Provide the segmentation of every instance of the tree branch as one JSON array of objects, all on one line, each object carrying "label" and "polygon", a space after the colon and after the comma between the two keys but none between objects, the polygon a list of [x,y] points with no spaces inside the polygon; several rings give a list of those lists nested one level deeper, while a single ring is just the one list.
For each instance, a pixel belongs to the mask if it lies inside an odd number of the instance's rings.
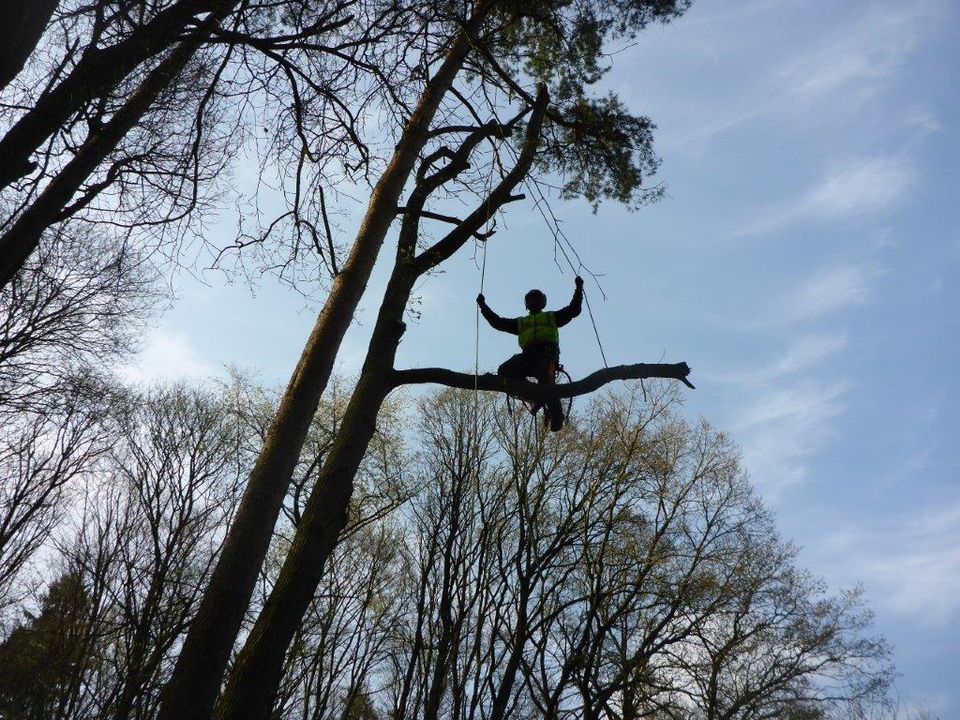
[{"label": "tree branch", "polygon": [[511,193],[518,183],[527,175],[534,160],[539,143],[543,119],[549,104],[549,96],[545,85],[539,84],[537,95],[531,107],[531,114],[522,148],[516,164],[482,202],[460,225],[414,259],[414,267],[419,274],[423,274],[448,258],[457,250],[492,217],[501,206],[519,198]]},{"label": "tree branch", "polygon": [[658,378],[677,379],[693,390],[694,386],[687,378],[692,369],[684,362],[671,364],[655,363],[642,363],[609,367],[595,372],[578,381],[556,385],[545,385],[513,379],[489,373],[477,376],[442,368],[421,368],[393,371],[392,387],[408,384],[435,383],[457,388],[501,392],[534,401],[543,402],[551,399],[573,397],[588,394],[615,380]]}]

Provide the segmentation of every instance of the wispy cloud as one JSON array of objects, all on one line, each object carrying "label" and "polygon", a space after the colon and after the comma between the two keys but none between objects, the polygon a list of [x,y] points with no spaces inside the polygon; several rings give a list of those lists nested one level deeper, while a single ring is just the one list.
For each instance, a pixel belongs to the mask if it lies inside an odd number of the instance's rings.
[{"label": "wispy cloud", "polygon": [[760,367],[755,367],[733,373],[701,372],[701,377],[713,383],[731,383],[747,388],[766,390],[777,384],[801,378],[819,363],[845,350],[848,345],[848,335],[844,332],[802,334],[785,350],[770,362]]},{"label": "wispy cloud", "polygon": [[784,377],[807,370],[813,365],[845,349],[848,343],[848,339],[846,333],[827,333],[802,336],[774,363],[760,375],[767,381],[779,380]]},{"label": "wispy cloud", "polygon": [[818,100],[828,100],[841,92],[848,103],[852,93],[871,93],[878,82],[894,76],[921,41],[923,34],[938,14],[941,3],[936,0],[919,0],[910,3],[880,2],[868,6],[865,13],[853,13],[818,45],[773,74],[772,84],[806,104]]},{"label": "wispy cloud", "polygon": [[[833,29],[813,34],[817,42],[787,44],[762,38],[777,38],[786,30],[782,25],[791,14],[784,12],[784,5],[801,5],[815,13],[816,4],[780,1],[751,4],[751,12],[733,18],[734,9],[722,6],[722,19],[710,17],[710,34],[703,34],[689,52],[700,55],[701,66],[711,64],[706,50],[718,43],[723,48],[714,52],[737,58],[750,57],[751,68],[768,67],[767,73],[745,73],[746,79],[728,88],[724,82],[725,95],[717,96],[705,90],[711,102],[709,113],[687,112],[686,117],[707,119],[692,125],[678,118],[664,128],[659,140],[662,147],[697,156],[720,134],[755,121],[769,119],[779,123],[817,125],[843,117],[846,122],[862,117],[876,123],[875,107],[865,107],[865,100],[880,101],[890,92],[915,53],[939,27],[950,22],[948,0],[918,0],[908,3],[887,1],[822,5],[829,17],[826,23],[821,19],[818,26]],[[939,121],[930,113],[891,105],[883,108],[894,123],[915,124],[923,134],[939,129]]]},{"label": "wispy cloud", "polygon": [[132,382],[152,382],[178,380],[200,380],[217,374],[217,369],[202,358],[186,336],[182,334],[158,329],[148,338],[142,351],[133,361],[119,369],[122,376]]},{"label": "wispy cloud", "polygon": [[844,411],[843,398],[849,387],[843,382],[830,385],[808,381],[804,381],[793,386],[760,394],[753,403],[745,408],[739,421],[734,428],[742,443],[746,465],[750,469],[754,482],[763,489],[768,498],[773,499],[784,489],[801,481],[808,476],[809,463],[835,434],[833,420]]},{"label": "wispy cloud", "polygon": [[740,236],[761,235],[781,231],[790,226],[806,222],[827,222],[878,214],[890,210],[903,200],[915,183],[915,174],[909,162],[897,157],[854,158],[831,169],[819,180],[799,195],[799,199],[774,204],[762,209],[757,217],[735,235]]},{"label": "wispy cloud", "polygon": [[916,110],[910,113],[905,119],[907,126],[917,129],[919,137],[924,137],[931,134],[939,132],[942,128],[942,124],[937,116],[932,110]]},{"label": "wispy cloud", "polygon": [[818,318],[865,304],[871,299],[875,283],[881,272],[874,264],[844,264],[827,268],[800,285],[793,293],[787,302],[787,317],[792,320],[805,320]]},{"label": "wispy cloud", "polygon": [[[767,378],[769,373],[784,373],[790,371],[792,360],[803,358],[802,353],[817,353],[842,349],[846,342],[845,335],[835,335],[835,326],[824,330],[817,330],[817,322],[841,320],[846,313],[873,302],[877,294],[878,281],[887,273],[883,265],[877,257],[884,248],[876,247],[865,259],[840,261],[828,264],[773,296],[765,295],[762,304],[754,301],[737,312],[718,316],[716,322],[732,332],[764,333],[775,332],[779,336],[785,331],[789,332],[791,340],[799,337],[803,344],[792,345],[787,356],[776,361],[783,364],[780,368],[769,366],[753,369],[752,374]],[[719,380],[736,380],[740,376],[725,378],[718,376]]]},{"label": "wispy cloud", "polygon": [[910,617],[913,621],[926,626],[952,625],[960,614],[960,499],[935,510],[925,510],[880,527],[846,529],[825,537],[823,541],[811,549],[823,555],[827,564],[834,566],[836,574],[864,580],[875,603],[892,612]]},{"label": "wispy cloud", "polygon": [[885,210],[893,206],[906,194],[914,180],[914,173],[903,161],[895,158],[871,158],[855,162],[831,172],[817,185],[810,190],[800,205],[804,213],[825,219],[870,214]]},{"label": "wispy cloud", "polygon": [[[836,419],[845,412],[849,384],[843,379],[828,379],[833,373],[824,373],[821,365],[846,351],[850,340],[844,331],[801,333],[777,356],[767,363],[726,379],[741,385],[743,405],[737,416],[733,418],[733,428],[744,450],[744,455],[753,478],[769,498],[775,500],[780,491],[808,477],[810,464],[836,435]],[[778,327],[819,319],[869,301],[878,272],[873,266],[848,264],[827,268],[802,283],[782,300],[776,312]]]}]

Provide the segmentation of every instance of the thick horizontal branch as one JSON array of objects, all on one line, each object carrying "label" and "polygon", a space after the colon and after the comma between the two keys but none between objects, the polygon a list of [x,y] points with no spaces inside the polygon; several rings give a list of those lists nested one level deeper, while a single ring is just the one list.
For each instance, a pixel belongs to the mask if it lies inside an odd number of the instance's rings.
[{"label": "thick horizontal branch", "polygon": [[546,401],[550,399],[572,397],[590,393],[613,381],[620,380],[658,378],[679,380],[689,387],[694,388],[687,378],[692,369],[685,362],[670,364],[642,363],[609,367],[595,372],[575,382],[555,385],[544,385],[505,377],[489,373],[478,376],[442,368],[422,368],[393,371],[393,385],[435,383],[463,389],[501,392],[535,401]]}]

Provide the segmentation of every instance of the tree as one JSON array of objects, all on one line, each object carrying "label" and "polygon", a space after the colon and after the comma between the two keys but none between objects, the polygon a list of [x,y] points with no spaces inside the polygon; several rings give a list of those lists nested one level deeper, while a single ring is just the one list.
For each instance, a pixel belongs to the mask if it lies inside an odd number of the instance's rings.
[{"label": "tree", "polygon": [[126,599],[119,605],[124,632],[116,652],[123,660],[122,683],[110,710],[117,720],[140,714],[156,702],[156,680],[173,646],[181,636],[199,597],[198,581],[206,575],[215,557],[221,531],[236,506],[244,457],[238,455],[237,426],[222,398],[210,393],[177,387],[129,396],[118,414],[119,441],[110,456],[110,471],[120,483],[114,491],[122,495],[114,505],[122,510],[126,537],[116,544],[114,560],[118,565],[117,593]]},{"label": "tree", "polygon": [[77,236],[61,230],[48,232],[35,253],[0,293],[0,413],[4,415],[48,411],[64,403],[63,395],[77,393],[77,378],[93,373],[102,373],[134,352],[145,322],[160,297],[156,274],[143,252],[111,237],[101,237],[89,232]]},{"label": "tree", "polygon": [[[396,38],[407,16],[420,6],[376,0],[283,1],[178,0],[144,3],[133,0],[68,0],[43,3],[14,3],[12,29],[23,23],[45,33],[26,68],[4,91],[5,131],[0,140],[0,191],[9,202],[0,225],[0,287],[5,286],[30,255],[45,230],[70,218],[109,226],[124,225],[174,234],[166,249],[175,257],[176,241],[196,223],[227,179],[227,171],[248,138],[246,125],[273,132],[247,143],[254,149],[261,142],[265,157],[298,169],[289,180],[291,208],[277,219],[293,217],[295,229],[319,241],[314,220],[301,220],[305,205],[313,208],[312,191],[333,167],[361,174],[369,162],[369,148],[359,132],[357,114],[378,98],[392,96],[377,89],[378,78],[399,61],[389,54],[407,41]],[[10,71],[30,52],[38,32],[11,45]],[[334,248],[314,243],[320,255]]]},{"label": "tree", "polygon": [[[24,574],[31,560],[63,519],[66,503],[79,481],[88,476],[97,460],[108,450],[109,442],[102,418],[105,403],[90,398],[96,392],[80,381],[62,388],[61,405],[54,410],[27,412],[17,415],[3,413],[4,423],[0,433],[0,610],[18,600],[23,588]],[[72,397],[65,392],[69,388],[73,390]]]},{"label": "tree", "polygon": [[93,462],[86,462],[83,493],[76,490],[60,533],[46,546],[47,556],[84,588],[83,622],[79,624],[75,640],[79,661],[63,678],[58,712],[43,716],[66,718],[95,717],[111,718],[148,717],[155,711],[158,687],[168,675],[171,654],[195,608],[204,574],[208,571],[239,492],[239,481],[244,463],[235,420],[222,395],[180,387],[158,388],[142,393],[114,387],[108,389],[112,400],[101,412],[100,423],[111,441]]},{"label": "tree", "polygon": [[[84,602],[75,625],[45,621],[46,633],[69,632],[76,661],[63,667],[55,682],[44,674],[40,718],[154,718],[161,689],[170,676],[176,655],[238,500],[242,485],[274,408],[275,396],[251,380],[236,374],[229,382],[209,387],[151,387],[148,391],[101,385],[106,402],[96,407],[97,453],[76,457],[74,465],[45,466],[43,476],[61,494],[41,505],[22,493],[0,507],[15,519],[31,511],[34,519],[14,527],[36,527],[29,548],[82,586]],[[290,674],[282,696],[294,701],[326,692],[326,680],[335,677],[327,702],[333,707],[352,705],[361,713],[367,667],[383,661],[400,606],[388,589],[400,565],[398,535],[383,519],[409,495],[400,420],[389,406],[358,475],[358,492],[340,556],[331,560],[339,570],[313,605],[300,640],[302,675]],[[284,516],[273,538],[274,557],[281,557],[299,520],[304,494],[308,494],[344,411],[342,397],[325,399],[315,417],[284,506]],[[13,552],[22,533],[3,545],[3,571],[23,569]],[[34,636],[15,629],[8,639],[17,648]],[[277,563],[266,565],[262,578],[265,589],[272,585]],[[14,597],[12,607],[29,607],[29,591]],[[354,682],[344,681],[335,672],[350,666]],[[49,442],[28,444],[36,452],[48,446]]]},{"label": "tree", "polygon": [[63,711],[70,686],[83,671],[83,626],[86,619],[88,601],[86,589],[78,576],[70,574],[57,578],[43,597],[38,615],[27,614],[24,622],[18,625],[0,645],[0,717],[11,720],[39,720],[58,716]]},{"label": "tree", "polygon": [[13,601],[25,588],[25,573],[33,556],[63,519],[66,506],[110,444],[103,420],[111,394],[100,377],[135,349],[137,336],[159,296],[155,275],[142,253],[111,238],[71,234],[62,230],[47,232],[36,253],[0,293],[0,608]]},{"label": "tree", "polygon": [[[821,583],[796,566],[795,550],[777,536],[771,517],[752,492],[730,441],[704,423],[688,425],[675,415],[676,395],[662,385],[651,388],[651,403],[641,402],[637,390],[593,401],[566,434],[548,435],[531,422],[510,417],[497,404],[469,393],[446,391],[423,399],[419,415],[416,493],[408,507],[385,523],[385,531],[404,540],[368,569],[368,553],[353,546],[353,537],[333,550],[334,571],[323,575],[320,591],[287,656],[282,692],[272,708],[274,717],[342,716],[349,706],[340,687],[363,688],[366,705],[380,717],[464,720],[523,717],[619,720],[648,717],[678,720],[861,717],[883,710],[891,672],[886,645],[871,635],[858,593],[827,594]],[[379,653],[358,652],[357,607],[381,608],[372,598],[390,600],[390,624],[373,633]],[[309,686],[307,667],[327,673],[326,680]],[[344,560],[357,571],[342,573]]]},{"label": "tree", "polygon": [[[513,192],[533,167],[560,172],[565,194],[638,202],[650,196],[641,183],[656,164],[652,155],[649,120],[631,116],[615,98],[591,99],[585,88],[601,74],[598,65],[604,38],[633,34],[651,21],[672,19],[687,7],[683,2],[502,5],[492,0],[480,0],[466,14],[432,17],[428,31],[442,51],[426,58],[430,71],[417,104],[410,111],[392,157],[378,181],[348,257],[336,278],[283,398],[200,611],[181,654],[161,717],[203,717],[211,706],[255,576],[254,566],[267,550],[270,528],[278,510],[313,410],[327,382],[334,359],[393,218],[402,215],[398,250],[362,373],[335,446],[325,462],[278,583],[240,655],[218,714],[222,717],[258,716],[265,712],[280,676],[284,653],[320,579],[324,563],[344,525],[355,471],[375,426],[376,412],[389,392],[404,381],[393,369],[394,354],[403,332],[403,314],[415,281],[433,270],[476,235],[502,206],[517,199]],[[454,219],[454,229],[428,248],[419,248],[422,219],[451,220],[450,216],[425,209],[428,199],[450,183],[464,182],[472,155],[483,142],[491,145],[488,162],[501,171],[499,180],[465,219]],[[405,206],[398,201],[419,158],[420,164]],[[514,97],[516,104],[503,107],[484,99]],[[509,141],[526,120],[518,149]],[[669,377],[686,376],[687,368],[671,368]],[[543,392],[528,384],[519,391],[528,395]],[[509,170],[501,157],[518,152]],[[527,79],[543,81],[536,90]]]}]

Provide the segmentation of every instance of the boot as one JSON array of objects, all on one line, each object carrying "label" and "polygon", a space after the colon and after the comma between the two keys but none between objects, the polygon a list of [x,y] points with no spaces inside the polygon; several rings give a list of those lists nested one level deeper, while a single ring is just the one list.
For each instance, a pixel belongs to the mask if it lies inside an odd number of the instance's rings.
[{"label": "boot", "polygon": [[562,411],[556,411],[549,414],[549,427],[552,432],[557,432],[562,428],[565,419]]}]

